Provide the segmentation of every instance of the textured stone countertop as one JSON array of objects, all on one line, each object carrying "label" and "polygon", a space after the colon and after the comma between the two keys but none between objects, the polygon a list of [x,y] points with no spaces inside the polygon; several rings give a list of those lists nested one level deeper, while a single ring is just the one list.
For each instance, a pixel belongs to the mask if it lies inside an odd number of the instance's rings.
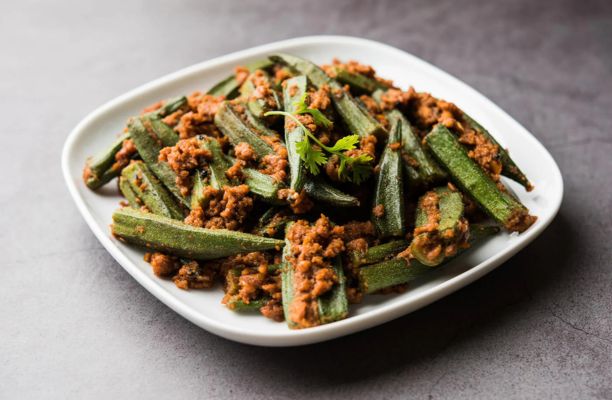
[{"label": "textured stone countertop", "polygon": [[[58,2],[12,1],[0,6],[0,81],[3,153],[0,159],[0,241],[3,255],[0,287],[0,398],[210,398],[385,398],[464,399],[497,398],[591,398],[612,399],[612,3],[608,1],[326,1],[290,2],[277,0],[255,1],[73,1]],[[377,328],[321,344],[298,348],[272,349],[237,344],[207,333],[167,308],[132,279],[100,245],[78,213],[64,185],[60,169],[60,149],[69,132],[82,117],[106,101],[152,79],[194,63],[240,49],[292,37],[325,33],[367,37],[404,49],[444,69],[481,91],[524,125],[548,148],[562,169],[566,192],[559,215],[545,233],[518,255],[481,280],[421,310]]]}]

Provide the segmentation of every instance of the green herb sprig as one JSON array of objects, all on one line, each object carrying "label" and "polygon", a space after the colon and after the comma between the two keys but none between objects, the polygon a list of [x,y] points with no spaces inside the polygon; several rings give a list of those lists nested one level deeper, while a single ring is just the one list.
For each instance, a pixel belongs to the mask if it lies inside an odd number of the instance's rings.
[{"label": "green herb sprig", "polygon": [[[314,175],[320,174],[320,167],[327,163],[328,157],[322,150],[324,150],[331,155],[338,157],[340,164],[338,170],[338,178],[342,181],[348,180],[357,184],[363,182],[371,174],[371,165],[372,157],[367,154],[363,154],[353,157],[345,155],[345,152],[356,148],[359,139],[359,135],[349,135],[341,138],[331,147],[324,144],[308,129],[300,122],[296,115],[303,114],[309,114],[313,117],[315,124],[328,128],[332,126],[332,122],[318,109],[308,108],[305,102],[307,94],[305,93],[298,101],[294,102],[295,114],[284,111],[271,111],[264,114],[264,116],[273,115],[282,115],[291,118],[305,133],[304,139],[296,144],[296,150],[305,164],[308,170]],[[319,148],[313,147],[312,140]]]}]

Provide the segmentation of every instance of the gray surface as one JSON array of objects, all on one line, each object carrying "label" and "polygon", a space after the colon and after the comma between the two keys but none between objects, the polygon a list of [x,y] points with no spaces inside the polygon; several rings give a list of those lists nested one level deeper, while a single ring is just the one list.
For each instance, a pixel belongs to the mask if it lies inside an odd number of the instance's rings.
[{"label": "gray surface", "polygon": [[[317,1],[300,2],[297,11],[285,1],[237,2],[197,2],[169,5],[115,0],[95,3],[4,2],[0,9],[0,103],[4,152],[0,160],[0,241],[3,251],[0,312],[0,398],[136,398],[140,397],[297,398],[363,397],[372,398],[612,398],[612,274],[611,267],[612,155],[612,6],[604,1],[545,2],[461,2],[367,2]],[[142,83],[196,62],[258,44],[314,33],[335,33],[368,37],[402,48],[439,66],[480,90],[532,131],[552,153],[563,171],[567,192],[559,215],[549,229],[523,252],[480,281],[420,311],[380,327],[323,344],[291,349],[268,349],[236,344],[209,334],[176,315],[144,290],[102,249],[77,212],[65,188],[59,168],[60,149],[68,133],[83,116],[102,103]]]}]

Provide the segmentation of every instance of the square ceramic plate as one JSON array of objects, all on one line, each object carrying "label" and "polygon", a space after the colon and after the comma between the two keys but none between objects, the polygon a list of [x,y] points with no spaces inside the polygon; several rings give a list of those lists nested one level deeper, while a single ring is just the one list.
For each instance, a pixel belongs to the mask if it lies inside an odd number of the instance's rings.
[{"label": "square ceramic plate", "polygon": [[[82,120],[69,136],[63,149],[62,166],[67,186],[86,222],[103,245],[122,266],[142,285],[165,304],[200,327],[228,339],[250,344],[269,346],[284,346],[301,345],[323,341],[372,327],[401,316],[434,302],[481,277],[515,254],[538,236],[554,218],[562,201],[563,183],[559,169],[550,154],[527,130],[484,96],[455,78],[422,60],[403,51],[377,42],[350,37],[316,36],[282,41],[234,53],[198,64],[168,75],[131,91],[103,105]],[[511,149],[512,156],[537,188],[528,194],[512,181],[510,186],[538,219],[530,229],[521,235],[501,234],[482,243],[420,281],[413,283],[405,294],[389,296],[368,296],[362,304],[351,307],[351,314],[347,319],[311,329],[291,331],[284,323],[277,323],[260,316],[233,313],[220,304],[222,289],[206,291],[182,291],[171,282],[156,278],[143,259],[143,251],[120,243],[110,235],[109,228],[112,212],[118,207],[119,197],[115,185],[111,184],[97,192],[88,191],[81,179],[81,171],[86,158],[102,149],[120,132],[129,116],[137,114],[145,107],[161,99],[207,89],[230,73],[236,65],[243,65],[274,52],[287,52],[321,63],[329,62],[335,57],[344,60],[355,59],[373,66],[381,76],[391,79],[402,89],[412,85],[418,90],[431,92],[435,96],[454,102],[490,130],[503,146]]]}]

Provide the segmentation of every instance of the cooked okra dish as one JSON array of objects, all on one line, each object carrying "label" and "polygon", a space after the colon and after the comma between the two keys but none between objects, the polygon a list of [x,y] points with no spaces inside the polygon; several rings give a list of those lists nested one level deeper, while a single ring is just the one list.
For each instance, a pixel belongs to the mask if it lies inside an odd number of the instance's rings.
[{"label": "cooked okra dish", "polygon": [[235,69],[232,74],[208,90],[158,102],[128,120],[123,132],[107,149],[86,161],[82,179],[92,191],[118,177],[118,189],[125,199],[112,216],[111,233],[120,241],[146,249],[145,258],[156,276],[173,281],[180,290],[196,290],[221,285],[225,293],[221,303],[234,312],[258,312],[275,321],[285,321],[291,329],[309,328],[346,318],[351,304],[360,303],[365,295],[403,292],[413,280],[427,275],[484,238],[503,231],[522,233],[537,220],[503,183],[502,175],[532,191],[533,186],[504,149],[486,129],[453,104],[411,87],[404,91],[376,74],[372,67],[353,61],[335,61],[321,66],[290,54],[271,54],[265,59]]}]

